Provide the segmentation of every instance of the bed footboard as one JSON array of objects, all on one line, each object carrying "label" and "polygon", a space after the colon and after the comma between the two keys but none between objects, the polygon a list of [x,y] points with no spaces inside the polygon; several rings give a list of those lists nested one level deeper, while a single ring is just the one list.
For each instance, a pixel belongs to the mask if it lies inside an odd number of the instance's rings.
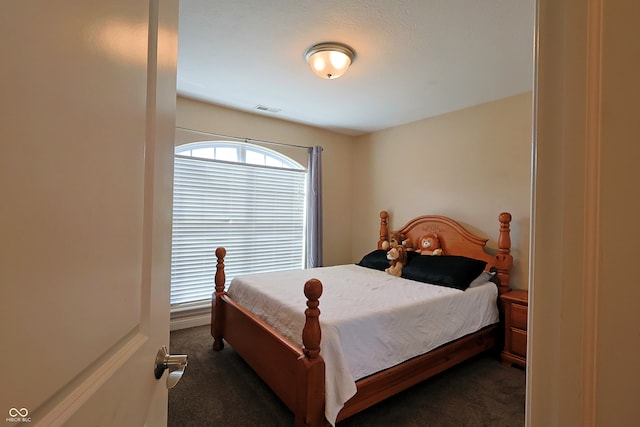
[{"label": "bed footboard", "polygon": [[215,280],[215,292],[212,302],[212,314],[211,333],[214,340],[213,349],[218,352],[223,349],[225,340],[243,358],[295,415],[295,426],[323,426],[328,425],[324,415],[325,377],[325,368],[324,361],[320,354],[321,330],[319,320],[319,299],[322,293],[322,283],[316,279],[309,279],[304,286],[304,292],[307,299],[306,319],[302,334],[303,349],[277,332],[269,325],[235,302],[225,293],[224,257],[227,251],[223,248],[217,248],[216,255],[218,259]]}]

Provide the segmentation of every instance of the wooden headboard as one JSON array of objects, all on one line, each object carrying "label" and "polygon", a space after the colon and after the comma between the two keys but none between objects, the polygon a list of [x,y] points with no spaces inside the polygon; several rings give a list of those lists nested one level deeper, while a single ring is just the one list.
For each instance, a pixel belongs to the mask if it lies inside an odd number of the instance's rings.
[{"label": "wooden headboard", "polygon": [[[438,235],[443,250],[446,255],[459,255],[482,260],[487,262],[486,270],[496,269],[500,284],[499,289],[500,294],[510,290],[510,272],[513,263],[513,259],[510,253],[511,242],[510,237],[510,230],[511,214],[504,212],[499,214],[498,218],[500,225],[498,240],[498,251],[496,255],[489,254],[485,247],[488,239],[482,238],[464,229],[458,222],[445,216],[427,215],[417,217],[408,222],[405,226],[394,232],[401,234],[410,240],[416,246],[423,235],[433,233]],[[380,238],[378,242],[378,249],[382,248],[384,242],[388,242],[390,237],[388,225],[388,212],[383,210],[380,214]]]}]

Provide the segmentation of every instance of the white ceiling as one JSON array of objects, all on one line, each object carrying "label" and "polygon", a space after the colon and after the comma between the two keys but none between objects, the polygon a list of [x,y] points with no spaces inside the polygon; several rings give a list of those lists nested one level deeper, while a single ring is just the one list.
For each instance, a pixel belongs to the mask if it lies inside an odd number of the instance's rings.
[{"label": "white ceiling", "polygon": [[[529,91],[533,84],[533,44],[535,0],[180,0],[178,71],[177,91],[180,95],[232,108],[316,126],[352,135],[375,131]],[[313,74],[304,58],[304,51],[313,44],[330,41],[348,44],[356,51],[355,61],[344,76],[333,80],[322,79]],[[256,110],[258,104],[281,111],[273,113]]]}]

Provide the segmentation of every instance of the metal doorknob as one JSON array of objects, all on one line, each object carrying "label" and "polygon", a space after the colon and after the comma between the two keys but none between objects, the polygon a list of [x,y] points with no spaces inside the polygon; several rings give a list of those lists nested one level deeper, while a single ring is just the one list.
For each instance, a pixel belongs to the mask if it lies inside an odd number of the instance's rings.
[{"label": "metal doorknob", "polygon": [[174,387],[181,378],[188,363],[188,355],[172,355],[168,353],[166,346],[162,346],[157,353],[154,366],[155,379],[159,379],[163,376],[164,371],[168,369],[167,384],[167,388],[170,389]]}]

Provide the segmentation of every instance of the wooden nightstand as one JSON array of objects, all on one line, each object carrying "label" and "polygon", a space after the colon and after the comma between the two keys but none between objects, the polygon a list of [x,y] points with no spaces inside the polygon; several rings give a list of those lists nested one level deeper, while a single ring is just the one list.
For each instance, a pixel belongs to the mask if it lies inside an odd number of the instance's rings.
[{"label": "wooden nightstand", "polygon": [[528,290],[513,290],[500,296],[504,307],[505,329],[505,336],[504,349],[501,354],[502,363],[509,366],[515,364],[522,367],[526,367],[527,336]]}]

